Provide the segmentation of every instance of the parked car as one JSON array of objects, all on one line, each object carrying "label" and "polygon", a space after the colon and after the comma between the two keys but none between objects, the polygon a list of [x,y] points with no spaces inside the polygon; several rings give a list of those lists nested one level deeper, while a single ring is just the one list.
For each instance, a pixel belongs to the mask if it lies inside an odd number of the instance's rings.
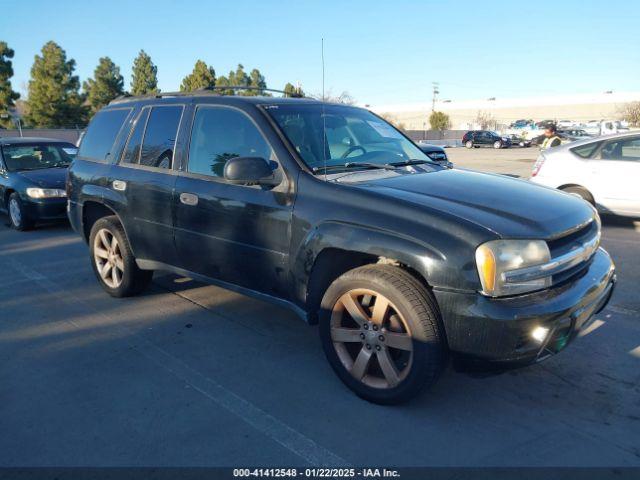
[{"label": "parked car", "polygon": [[573,128],[575,129],[561,129],[556,132],[565,137],[569,141],[575,141],[589,138],[593,137],[583,129],[579,129]]},{"label": "parked car", "polygon": [[165,270],[218,285],[290,308],[311,324],[318,323],[324,354],[340,379],[359,396],[376,403],[396,403],[414,397],[424,386],[434,383],[450,357],[501,366],[535,363],[562,350],[608,301],[615,279],[613,261],[599,245],[600,223],[596,211],[581,199],[513,178],[440,167],[391,124],[365,109],[305,99],[168,93],[114,101],[93,117],[68,178],[69,216],[72,226],[89,245],[90,261],[99,284],[113,297],[137,294],[150,283],[154,270]]},{"label": "parked car", "polygon": [[637,182],[640,177],[640,134],[635,132],[583,140],[561,146],[542,152],[538,158],[533,169],[531,182],[559,189],[581,197],[602,212],[628,216],[640,216],[640,189]]},{"label": "parked car", "polygon": [[476,130],[474,131],[469,131],[465,133],[462,139],[462,143],[468,148],[488,147],[492,147],[496,149],[511,147],[511,141],[509,137],[505,136],[501,136],[495,132],[486,130]]},{"label": "parked car", "polygon": [[514,146],[518,146],[522,148],[526,148],[531,146],[532,141],[527,139],[527,138],[513,134],[510,137],[511,145]]},{"label": "parked car", "polygon": [[11,225],[18,230],[25,230],[33,226],[36,222],[65,219],[67,201],[65,187],[67,168],[75,156],[77,149],[72,143],[46,138],[9,137],[0,139],[0,208],[9,214]]},{"label": "parked car", "polygon": [[449,160],[446,151],[443,147],[436,145],[430,144],[420,140],[417,144],[421,151],[427,155],[430,159],[439,163],[447,167],[452,168],[453,164]]}]

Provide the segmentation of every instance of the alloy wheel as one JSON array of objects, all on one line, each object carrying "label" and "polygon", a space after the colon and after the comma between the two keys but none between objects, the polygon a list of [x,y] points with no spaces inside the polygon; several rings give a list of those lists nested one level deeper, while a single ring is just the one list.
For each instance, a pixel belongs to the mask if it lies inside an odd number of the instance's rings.
[{"label": "alloy wheel", "polygon": [[22,217],[20,207],[16,199],[15,198],[10,200],[9,207],[10,216],[12,221],[15,226],[19,226],[22,221]]},{"label": "alloy wheel", "polygon": [[117,238],[108,229],[100,229],[94,239],[94,259],[99,274],[104,283],[110,288],[115,289],[121,285],[124,273],[124,264],[119,244]]},{"label": "alloy wheel", "polygon": [[410,370],[413,357],[413,345],[411,333],[406,322],[398,310],[388,298],[374,291],[366,289],[354,289],[343,294],[337,301],[332,309],[330,330],[334,348],[344,368],[355,378],[370,387],[383,389],[394,388],[406,378]]}]

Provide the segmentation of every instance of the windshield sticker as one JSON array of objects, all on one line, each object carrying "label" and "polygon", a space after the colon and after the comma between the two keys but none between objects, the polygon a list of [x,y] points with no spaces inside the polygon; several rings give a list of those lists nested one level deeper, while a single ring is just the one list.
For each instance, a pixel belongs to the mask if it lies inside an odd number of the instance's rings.
[{"label": "windshield sticker", "polygon": [[62,150],[66,153],[70,155],[76,155],[78,151],[78,148],[63,147]]},{"label": "windshield sticker", "polygon": [[403,136],[396,130],[392,126],[385,123],[373,121],[366,121],[372,127],[382,136],[386,138],[390,138],[403,139]]}]

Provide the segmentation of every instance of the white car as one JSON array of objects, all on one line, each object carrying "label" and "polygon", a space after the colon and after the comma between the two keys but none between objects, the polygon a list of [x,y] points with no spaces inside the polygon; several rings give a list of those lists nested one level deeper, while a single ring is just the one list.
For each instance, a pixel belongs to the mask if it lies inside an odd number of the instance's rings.
[{"label": "white car", "polygon": [[535,164],[530,181],[577,195],[594,205],[600,212],[628,216],[640,216],[640,132],[632,132],[582,140],[542,151]]}]

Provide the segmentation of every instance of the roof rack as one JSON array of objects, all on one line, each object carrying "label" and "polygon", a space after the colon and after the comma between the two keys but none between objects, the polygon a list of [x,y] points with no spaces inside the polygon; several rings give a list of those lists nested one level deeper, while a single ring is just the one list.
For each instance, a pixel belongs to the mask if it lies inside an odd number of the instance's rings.
[{"label": "roof rack", "polygon": [[184,96],[191,96],[204,93],[219,94],[220,91],[233,90],[243,90],[279,93],[292,98],[307,98],[303,95],[295,94],[290,94],[282,90],[247,86],[215,86],[213,87],[206,87],[192,91],[186,92],[161,92],[136,96],[132,95],[128,92],[114,99],[109,103],[117,103],[124,100],[132,98],[158,98]]}]

